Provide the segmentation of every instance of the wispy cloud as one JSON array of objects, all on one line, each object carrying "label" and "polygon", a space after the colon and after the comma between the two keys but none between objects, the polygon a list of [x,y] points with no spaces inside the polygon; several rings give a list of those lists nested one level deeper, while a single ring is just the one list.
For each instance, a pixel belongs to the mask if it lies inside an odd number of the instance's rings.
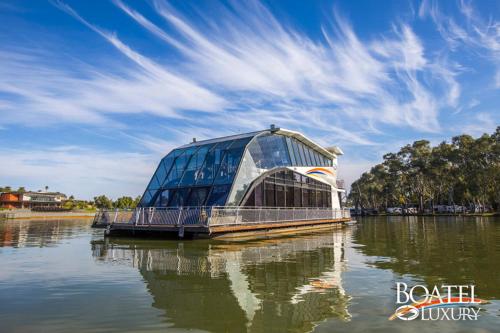
[{"label": "wispy cloud", "polygon": [[[164,117],[186,117],[184,110],[218,113],[225,116],[237,115],[241,123],[261,124],[272,118],[296,121],[307,129],[313,110],[321,110],[321,120],[341,137],[343,125],[348,121],[355,124],[350,132],[356,144],[371,143],[362,133],[383,124],[414,128],[420,131],[435,131],[439,129],[438,113],[442,106],[455,104],[460,94],[459,84],[454,80],[456,73],[451,66],[437,58],[430,58],[420,40],[406,23],[397,25],[392,33],[367,41],[360,40],[350,24],[336,12],[322,27],[323,41],[314,41],[299,31],[283,25],[260,2],[236,3],[230,8],[222,8],[217,20],[204,16],[187,19],[164,1],[153,1],[156,14],[168,24],[168,29],[159,26],[120,0],[114,0],[115,5],[145,29],[178,51],[184,58],[184,62],[174,70],[167,65],[160,64],[141,54],[118,38],[116,33],[109,32],[89,22],[69,6],[61,2],[54,2],[55,6],[72,16],[106,40],[135,65],[113,74],[93,68],[81,74],[46,63],[35,55],[17,52],[3,58],[1,89],[18,97],[32,119],[38,114],[55,114],[61,120],[94,123],[102,123],[110,113],[150,113]],[[21,121],[14,111],[7,108],[11,116],[3,119],[7,122]],[[44,80],[38,79],[27,71],[38,67]],[[270,115],[262,119],[255,116],[268,110]],[[297,111],[297,106],[310,111],[304,112]],[[50,85],[41,84],[48,79],[52,81]]]},{"label": "wispy cloud", "polygon": [[8,180],[10,186],[28,186],[33,189],[41,189],[46,185],[52,188],[70,194],[74,194],[82,198],[90,199],[101,192],[114,197],[125,195],[135,196],[142,194],[145,185],[151,176],[157,163],[156,156],[145,154],[127,153],[67,146],[58,146],[48,149],[29,149],[19,150],[0,148],[0,165],[2,165],[2,178]]},{"label": "wispy cloud", "polygon": [[496,66],[496,72],[493,77],[493,83],[496,88],[500,88],[500,21],[496,20],[491,17],[487,19],[481,16],[476,10],[471,3],[464,0],[460,0],[458,8],[461,15],[457,20],[451,15],[444,13],[439,7],[437,1],[423,0],[419,10],[419,16],[422,18],[430,17],[433,21],[442,37],[447,43],[451,50],[456,50],[461,47],[466,51],[486,57]]},{"label": "wispy cloud", "polygon": [[475,136],[480,136],[485,133],[490,134],[494,132],[498,124],[492,116],[488,113],[483,112],[479,112],[470,116],[466,123],[462,126],[455,129],[456,133],[461,134],[466,133]]},{"label": "wispy cloud", "polygon": [[[435,1],[422,1],[416,13],[419,19],[395,19],[386,30],[368,34],[346,18],[338,8],[325,12],[316,35],[310,34],[280,17],[259,1],[214,3],[210,14],[202,10],[188,10],[162,0],[151,0],[149,8],[124,0],[112,0],[111,10],[115,9],[130,25],[122,31],[106,18],[93,17],[91,12],[78,11],[61,1],[50,2],[59,17],[71,17],[89,39],[107,46],[106,50],[96,47],[93,57],[62,52],[51,42],[38,41],[34,46],[6,38],[0,53],[0,125],[7,129],[14,124],[26,127],[77,123],[86,129],[110,136],[116,145],[116,136],[145,154],[134,156],[139,166],[149,159],[156,160],[175,145],[189,142],[193,136],[201,139],[260,129],[272,123],[304,132],[320,143],[354,147],[372,152],[383,149],[401,133],[406,137],[447,135],[455,130],[452,115],[473,108],[477,115],[463,113],[478,127],[498,120],[484,109],[488,104],[477,94],[471,94],[466,88],[468,81],[461,78],[475,70],[464,65],[456,55],[464,50],[494,65],[492,85],[500,88],[500,24],[492,18],[484,19],[469,2],[459,2],[455,15],[445,14]],[[81,171],[75,162],[87,155],[87,149],[66,151],[46,150],[50,157],[67,159],[72,176]],[[437,31],[431,38],[426,38],[419,24],[428,19],[433,21]],[[10,150],[19,166],[26,165],[23,153]],[[122,153],[115,158],[124,163],[135,163]],[[104,164],[104,152],[96,151],[103,158],[101,166],[109,172],[116,170]],[[39,176],[43,177],[46,164],[40,162]],[[152,51],[144,41],[159,47]],[[477,133],[479,128],[467,127]]]}]

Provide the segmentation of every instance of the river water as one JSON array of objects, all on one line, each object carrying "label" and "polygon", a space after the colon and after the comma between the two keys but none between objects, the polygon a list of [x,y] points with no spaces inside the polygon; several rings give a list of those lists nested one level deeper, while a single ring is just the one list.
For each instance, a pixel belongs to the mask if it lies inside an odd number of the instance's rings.
[{"label": "river water", "polygon": [[[305,332],[500,332],[500,218],[425,217],[375,217],[360,219],[357,225],[334,230],[250,241],[228,242],[213,240],[184,241],[119,238],[103,238],[103,231],[90,228],[91,220],[23,221],[0,222],[0,332]],[[475,284],[477,296],[490,302],[482,306],[478,320],[453,321],[388,320],[396,308],[396,281],[431,286],[445,284]]]}]

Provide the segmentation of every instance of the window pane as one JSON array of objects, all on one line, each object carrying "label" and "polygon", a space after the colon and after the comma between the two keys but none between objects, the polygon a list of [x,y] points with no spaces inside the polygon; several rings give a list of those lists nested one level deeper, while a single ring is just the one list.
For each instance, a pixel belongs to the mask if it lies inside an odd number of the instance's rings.
[{"label": "window pane", "polygon": [[299,187],[294,187],[294,202],[293,206],[296,207],[302,207],[302,195],[301,188]]},{"label": "window pane", "polygon": [[[308,165],[310,166],[314,166],[314,161],[313,154],[312,150],[308,147],[304,148],[306,149],[306,153],[307,153],[309,157],[308,159],[309,163]],[[307,157],[306,158],[307,160]]]},{"label": "window pane", "polygon": [[312,164],[309,148],[307,146],[303,145],[306,162],[306,165],[309,166],[313,165]]},{"label": "window pane", "polygon": [[226,141],[217,144],[213,146],[207,154],[202,166],[197,173],[196,176],[197,181],[196,182],[197,185],[208,185],[212,184],[216,174],[217,170],[220,165],[225,150],[229,145],[233,141]]},{"label": "window pane", "polygon": [[315,157],[315,151],[313,149],[309,148],[309,152],[311,159],[312,166],[317,166],[316,160]]},{"label": "window pane", "polygon": [[284,170],[282,171],[276,172],[275,175],[275,179],[281,180],[285,180],[285,172]]},{"label": "window pane", "polygon": [[294,188],[291,186],[287,186],[286,189],[286,207],[294,207]]},{"label": "window pane", "polygon": [[256,137],[255,141],[249,145],[249,149],[252,159],[258,169],[270,169],[279,166],[290,166],[290,158],[288,153],[288,149],[286,145],[285,137],[278,135],[265,135]]},{"label": "window pane", "polygon": [[174,151],[169,154],[161,161],[160,165],[162,166],[162,170],[157,170],[157,178],[161,186],[164,184],[168,174],[169,173],[176,156],[175,151]]},{"label": "window pane", "polygon": [[255,206],[263,206],[264,201],[263,198],[263,187],[262,182],[255,187]]},{"label": "window pane", "polygon": [[253,190],[249,195],[246,202],[245,202],[244,206],[248,207],[252,207],[255,206],[255,190]]},{"label": "window pane", "polygon": [[274,184],[272,183],[266,182],[264,183],[265,201],[265,206],[270,207],[275,207],[275,193]]},{"label": "window pane", "polygon": [[311,191],[310,189],[310,206],[312,207],[316,207],[317,202],[316,197],[316,191],[312,189]]},{"label": "window pane", "polygon": [[299,143],[294,139],[292,139],[292,145],[294,153],[296,160],[296,165],[300,166],[304,165],[303,158],[300,151],[299,147]]},{"label": "window pane", "polygon": [[310,207],[310,190],[308,189],[302,189],[302,195],[303,195],[302,199],[303,207]]},{"label": "window pane", "polygon": [[186,206],[187,202],[187,197],[189,193],[189,189],[187,188],[182,188],[174,190],[172,196],[168,205],[170,207],[179,207]]},{"label": "window pane", "polygon": [[213,186],[206,203],[207,206],[224,206],[230,189],[230,185],[220,185],[218,186]]},{"label": "window pane", "polygon": [[308,146],[308,151],[310,158],[311,162],[311,166],[316,166],[314,155],[314,151],[310,148]]},{"label": "window pane", "polygon": [[320,157],[319,152],[318,154],[315,150],[313,153],[314,153],[315,165],[317,166],[321,166],[320,159]]},{"label": "window pane", "polygon": [[295,156],[292,145],[292,140],[290,137],[286,137],[286,142],[289,154],[290,155],[291,165],[297,165],[296,159]]},{"label": "window pane", "polygon": [[209,187],[202,187],[198,188],[194,188],[192,189],[187,202],[187,206],[200,206],[204,205],[206,198],[208,193]]},{"label": "window pane", "polygon": [[284,186],[280,185],[275,185],[276,197],[276,206],[279,207],[284,207],[286,206],[285,199],[285,191]]},{"label": "window pane", "polygon": [[304,151],[304,147],[303,144],[299,143],[298,142],[298,146],[302,162],[302,166],[307,166],[308,164],[306,157],[306,155]]},{"label": "window pane", "polygon": [[245,138],[243,139],[235,140],[228,148],[217,173],[217,177],[214,184],[231,184],[237,170],[245,147],[249,140],[249,138]]},{"label": "window pane", "polygon": [[156,199],[156,201],[154,206],[157,207],[166,207],[170,198],[170,195],[172,190],[164,190],[160,192]]},{"label": "window pane", "polygon": [[156,190],[160,187],[160,183],[158,181],[155,173],[152,177],[150,182],[147,188],[149,190]]},{"label": "window pane", "polygon": [[141,199],[140,206],[144,207],[148,207],[150,206],[150,202],[152,198],[152,197],[155,192],[153,191],[146,190]]},{"label": "window pane", "polygon": [[192,155],[197,148],[191,147],[180,151],[180,155],[176,158],[174,162],[171,170],[166,180],[165,187],[170,187],[177,186],[178,183],[183,174],[185,168]]},{"label": "window pane", "polygon": [[165,168],[164,167],[163,160],[161,161],[154,175],[158,183],[158,186],[154,188],[160,188],[165,178],[166,174]]},{"label": "window pane", "polygon": [[201,168],[206,156],[212,145],[205,145],[200,147],[192,157],[189,162],[188,166],[187,166],[181,181],[179,184],[180,186],[187,185],[193,185],[196,179],[195,179]]}]

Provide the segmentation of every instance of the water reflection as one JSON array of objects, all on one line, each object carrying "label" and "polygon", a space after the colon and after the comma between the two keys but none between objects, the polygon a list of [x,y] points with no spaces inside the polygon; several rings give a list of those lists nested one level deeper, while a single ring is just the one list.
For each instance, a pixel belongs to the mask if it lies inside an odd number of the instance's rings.
[{"label": "water reflection", "polygon": [[88,232],[91,219],[86,219],[62,220],[20,220],[0,221],[0,247],[11,247],[15,248],[32,247],[48,247],[55,246],[64,239],[69,239]]},{"label": "water reflection", "polygon": [[355,247],[365,255],[370,256],[369,263],[378,268],[391,270],[401,275],[407,275],[430,286],[438,285],[442,283],[451,284],[475,284],[479,297],[486,299],[500,299],[500,276],[498,272],[500,261],[500,224],[497,218],[473,217],[445,217],[427,218],[417,217],[384,217],[382,218],[366,218],[361,220],[362,228],[358,228],[353,235]]},{"label": "water reflection", "polygon": [[113,239],[92,242],[93,256],[100,261],[126,264],[138,268],[154,300],[153,306],[164,311],[165,319],[179,328],[195,328],[216,332],[309,332],[319,322],[329,318],[349,320],[350,316],[348,311],[349,297],[343,288],[342,273],[346,269],[345,250],[351,228],[319,234],[237,243],[226,243],[210,241],[178,242],[152,243],[148,241]]},{"label": "water reflection", "polygon": [[[500,284],[498,270],[500,259],[500,219],[410,218],[365,218],[355,227],[300,236],[230,243],[211,240],[183,241],[103,238],[103,230],[90,229],[91,220],[37,221],[18,221],[0,222],[0,332],[66,332],[70,326],[73,332],[179,332],[183,331],[236,332],[364,332],[368,331],[399,332],[403,331],[434,332],[488,332],[498,331]],[[447,322],[431,323],[423,321],[404,322],[387,321],[395,308],[394,283],[403,280],[412,284],[422,282],[475,283],[478,295],[491,301],[483,310],[477,322]]]}]

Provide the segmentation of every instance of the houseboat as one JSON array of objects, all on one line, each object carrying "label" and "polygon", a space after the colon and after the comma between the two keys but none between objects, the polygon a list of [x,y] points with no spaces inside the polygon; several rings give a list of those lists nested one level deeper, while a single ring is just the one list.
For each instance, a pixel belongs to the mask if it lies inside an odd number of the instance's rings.
[{"label": "houseboat", "polygon": [[217,236],[238,233],[294,232],[299,229],[314,229],[340,225],[351,221],[349,210],[341,208],[341,195],[345,190],[338,185],[337,174],[338,157],[344,153],[336,146],[325,148],[300,133],[271,125],[270,129],[201,141],[194,140],[190,143],[174,149],[161,160],[147,187],[137,208],[130,211],[106,210],[97,213],[92,226],[106,228],[106,234],[174,233],[179,236]]}]

